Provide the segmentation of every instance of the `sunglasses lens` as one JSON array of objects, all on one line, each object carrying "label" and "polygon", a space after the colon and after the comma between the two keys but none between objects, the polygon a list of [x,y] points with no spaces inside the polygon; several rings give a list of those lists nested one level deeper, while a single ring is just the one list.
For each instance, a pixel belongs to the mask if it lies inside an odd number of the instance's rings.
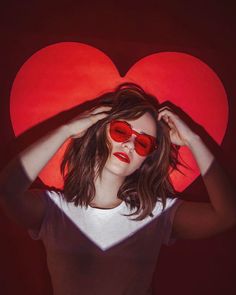
[{"label": "sunglasses lens", "polygon": [[[123,142],[127,140],[132,136],[133,132],[133,131],[129,124],[123,121],[112,121],[110,124],[110,135],[113,140],[117,142]],[[136,133],[135,141],[134,142],[135,150],[138,154],[142,156],[146,156],[150,154],[154,149],[155,147],[155,143],[152,137],[148,135],[144,134],[140,134]]]},{"label": "sunglasses lens", "polygon": [[129,125],[124,122],[119,121],[115,121],[110,123],[110,135],[112,139],[118,142],[122,142],[130,138],[132,134],[132,131]]},{"label": "sunglasses lens", "polygon": [[140,134],[142,135],[137,136],[135,142],[135,149],[138,154],[142,156],[145,156],[149,154],[153,151],[153,146],[154,144],[152,140],[149,136]]}]

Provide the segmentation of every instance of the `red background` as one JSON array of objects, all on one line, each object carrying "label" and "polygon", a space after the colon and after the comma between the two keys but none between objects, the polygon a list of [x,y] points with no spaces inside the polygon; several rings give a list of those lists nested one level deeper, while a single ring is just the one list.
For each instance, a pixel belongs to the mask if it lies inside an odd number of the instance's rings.
[{"label": "red background", "polygon": [[[57,42],[68,41],[87,43],[103,51],[113,60],[121,75],[125,74],[134,63],[143,57],[157,52],[168,51],[184,52],[196,56],[207,64],[215,71],[222,81],[226,89],[229,101],[229,122],[225,137],[221,146],[221,154],[224,165],[232,179],[236,179],[233,167],[236,163],[234,152],[236,144],[234,138],[236,126],[234,120],[236,110],[235,95],[236,90],[235,81],[235,62],[234,53],[236,48],[234,12],[233,6],[228,6],[210,1],[194,4],[189,1],[185,3],[177,1],[167,5],[149,1],[145,1],[145,5],[129,1],[93,3],[76,1],[68,1],[64,3],[35,4],[28,1],[18,1],[14,0],[0,8],[1,13],[0,82],[0,97],[1,101],[0,114],[1,153],[0,160],[1,168],[5,165],[10,158],[16,154],[22,143],[16,143],[10,119],[9,99],[11,87],[16,74],[22,65],[30,56],[43,47]],[[180,241],[170,248],[163,247],[157,266],[153,282],[155,294],[236,294],[233,269],[236,263],[236,256],[233,251],[236,245],[235,228],[223,234],[210,239],[195,241]],[[43,247],[40,242],[35,242],[30,239],[25,231],[17,226],[1,213],[0,218],[1,241],[0,248],[0,294],[51,294],[50,281],[47,271]],[[190,187],[183,192],[183,198],[191,200],[207,200],[207,195],[202,181],[199,177]],[[39,179],[34,186],[41,186]]]}]

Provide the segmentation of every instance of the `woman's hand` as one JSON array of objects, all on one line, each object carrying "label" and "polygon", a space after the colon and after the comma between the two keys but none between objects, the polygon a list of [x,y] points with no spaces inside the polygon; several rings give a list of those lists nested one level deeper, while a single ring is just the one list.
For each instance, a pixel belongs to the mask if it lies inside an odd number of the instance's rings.
[{"label": "woman's hand", "polygon": [[183,146],[190,146],[192,140],[198,137],[186,124],[186,123],[177,116],[170,108],[164,107],[159,110],[158,119],[159,120],[163,119],[170,129],[169,133],[170,135],[171,142],[176,145]]},{"label": "woman's hand", "polygon": [[85,112],[76,117],[67,123],[66,125],[69,135],[69,137],[74,138],[78,138],[82,136],[86,131],[86,130],[98,121],[108,116],[108,113],[111,109],[111,107],[105,106],[100,106],[102,107],[95,108],[91,110]]},{"label": "woman's hand", "polygon": [[164,107],[159,110],[158,120],[163,120],[169,127],[170,138],[172,143],[181,146],[188,146],[197,164],[207,191],[209,196],[210,203],[204,202],[197,202],[183,201],[183,202],[176,212],[173,222],[173,226],[172,233],[173,237],[181,239],[198,239],[210,237],[236,226],[236,205],[235,190],[227,175],[214,157],[214,156],[199,136],[195,133],[169,108]]}]

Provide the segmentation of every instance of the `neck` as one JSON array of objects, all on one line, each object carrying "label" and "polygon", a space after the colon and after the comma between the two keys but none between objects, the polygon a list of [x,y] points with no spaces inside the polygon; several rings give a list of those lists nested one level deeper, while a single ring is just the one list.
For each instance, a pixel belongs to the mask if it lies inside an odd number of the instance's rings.
[{"label": "neck", "polygon": [[114,207],[118,205],[122,202],[121,200],[117,198],[117,193],[125,178],[118,175],[116,175],[105,169],[103,169],[102,175],[95,180],[95,187],[96,193],[94,198],[92,202],[91,203],[92,206],[105,207]]}]

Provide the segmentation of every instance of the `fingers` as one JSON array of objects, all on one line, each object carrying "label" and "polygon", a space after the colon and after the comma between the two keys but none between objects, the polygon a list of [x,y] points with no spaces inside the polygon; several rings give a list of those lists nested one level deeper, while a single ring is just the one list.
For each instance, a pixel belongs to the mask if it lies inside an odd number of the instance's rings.
[{"label": "fingers", "polygon": [[107,106],[102,106],[100,107],[94,107],[90,109],[83,112],[82,115],[83,116],[88,117],[86,116],[95,115],[100,113],[104,113],[102,112],[106,113],[110,111],[111,109],[111,107]]},{"label": "fingers", "polygon": [[70,137],[74,138],[78,138],[82,136],[86,131],[89,128],[100,120],[104,118],[109,115],[111,108],[111,107],[106,106],[102,106],[100,107],[91,109],[88,111],[86,111],[81,114],[67,123],[68,128],[70,131]]},{"label": "fingers", "polygon": [[171,119],[173,122],[179,117],[168,107],[164,107],[160,109],[159,108],[158,115],[157,119],[158,121],[162,119],[167,123],[171,123]]},{"label": "fingers", "polygon": [[103,107],[96,108],[96,109],[92,111],[89,115],[89,118],[92,123],[93,124],[94,124],[98,121],[106,117],[107,115],[108,117],[109,112],[112,108],[107,106],[103,106]]},{"label": "fingers", "polygon": [[90,112],[92,113],[90,114],[96,114],[101,113],[108,112],[113,108],[109,106],[102,106],[97,108],[96,108]]},{"label": "fingers", "polygon": [[89,117],[88,115],[89,120],[93,123],[91,124],[95,124],[97,121],[101,120],[107,116],[109,115],[107,113],[106,115],[103,111],[103,113],[91,114]]}]

